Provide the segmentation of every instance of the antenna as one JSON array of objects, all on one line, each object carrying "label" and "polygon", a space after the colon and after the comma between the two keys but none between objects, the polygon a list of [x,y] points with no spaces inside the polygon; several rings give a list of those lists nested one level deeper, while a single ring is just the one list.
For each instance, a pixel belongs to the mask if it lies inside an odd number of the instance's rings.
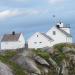
[{"label": "antenna", "polygon": [[56,15],[54,14],[52,16],[53,18],[55,24],[56,22]]},{"label": "antenna", "polygon": [[64,22],[60,19],[62,18],[60,17],[58,22],[60,23]]},{"label": "antenna", "polygon": [[54,20],[55,23],[59,22],[60,24],[62,22],[61,18],[57,18],[55,14],[52,15],[52,16]]},{"label": "antenna", "polygon": [[57,17],[54,15],[53,15],[52,14],[53,18]]}]

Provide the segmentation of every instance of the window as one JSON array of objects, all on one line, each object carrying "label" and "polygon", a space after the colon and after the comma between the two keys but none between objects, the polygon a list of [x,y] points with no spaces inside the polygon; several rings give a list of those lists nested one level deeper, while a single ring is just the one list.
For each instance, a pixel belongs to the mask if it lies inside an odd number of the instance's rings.
[{"label": "window", "polygon": [[38,38],[38,35],[37,36]]},{"label": "window", "polygon": [[53,35],[56,35],[56,33],[57,32],[53,31]]},{"label": "window", "polygon": [[37,44],[37,42],[34,42],[34,44]]},{"label": "window", "polygon": [[38,42],[41,43],[43,42]]}]

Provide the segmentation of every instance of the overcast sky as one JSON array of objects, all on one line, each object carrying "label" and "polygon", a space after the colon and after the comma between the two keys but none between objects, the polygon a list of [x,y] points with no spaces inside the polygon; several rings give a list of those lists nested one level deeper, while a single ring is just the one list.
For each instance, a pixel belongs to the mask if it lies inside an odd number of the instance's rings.
[{"label": "overcast sky", "polygon": [[[69,24],[71,25],[71,29],[74,41],[75,41],[75,37],[74,33],[75,35],[75,29],[74,31],[75,27],[75,0],[0,0],[0,35],[2,35],[6,33],[11,33],[13,31],[19,32],[23,32],[24,35],[27,40],[30,36],[36,32],[47,32],[55,23],[56,22],[59,20],[62,20],[65,24]],[[53,16],[54,15],[57,17],[53,18]]]}]

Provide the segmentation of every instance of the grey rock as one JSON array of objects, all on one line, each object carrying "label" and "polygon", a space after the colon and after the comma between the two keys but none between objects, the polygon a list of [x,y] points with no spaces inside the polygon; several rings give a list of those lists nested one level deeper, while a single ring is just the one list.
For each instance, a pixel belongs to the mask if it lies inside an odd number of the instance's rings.
[{"label": "grey rock", "polygon": [[21,58],[20,56],[17,60],[16,58],[16,62],[29,72],[32,73],[37,74],[41,74],[40,70],[38,69],[34,61],[28,57],[21,56]]},{"label": "grey rock", "polygon": [[48,62],[46,60],[39,56],[35,56],[34,59],[36,61],[42,65],[44,65],[49,66]]},{"label": "grey rock", "polygon": [[37,74],[31,73],[30,75],[39,75]]},{"label": "grey rock", "polygon": [[13,75],[12,70],[5,64],[1,62],[0,63],[0,75]]},{"label": "grey rock", "polygon": [[29,56],[30,52],[29,50],[25,50],[19,55],[25,56]]},{"label": "grey rock", "polygon": [[49,62],[53,65],[57,67],[57,63],[51,58],[49,58]]},{"label": "grey rock", "polygon": [[49,53],[53,53],[54,49],[51,47],[45,47],[41,50],[46,51]]},{"label": "grey rock", "polygon": [[62,74],[64,75],[68,75],[68,71],[66,62],[67,61],[63,60],[62,65]]},{"label": "grey rock", "polygon": [[48,74],[48,68],[44,67],[43,69],[45,74]]},{"label": "grey rock", "polygon": [[59,71],[59,67],[55,61],[51,58],[49,58],[49,62],[52,63],[50,64],[56,68],[57,72]]},{"label": "grey rock", "polygon": [[54,51],[55,50],[51,47],[46,51],[49,53],[53,53]]},{"label": "grey rock", "polygon": [[75,48],[64,47],[63,50],[63,52],[74,51],[75,51]]}]

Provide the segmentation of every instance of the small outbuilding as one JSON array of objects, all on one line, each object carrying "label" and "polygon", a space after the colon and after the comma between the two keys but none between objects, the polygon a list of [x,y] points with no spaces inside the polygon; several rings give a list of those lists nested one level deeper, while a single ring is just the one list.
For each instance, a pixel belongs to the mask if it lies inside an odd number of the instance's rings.
[{"label": "small outbuilding", "polygon": [[7,34],[3,35],[1,42],[1,50],[16,49],[23,48],[25,47],[25,41],[24,37],[22,33],[18,33],[12,32],[12,34]]}]

